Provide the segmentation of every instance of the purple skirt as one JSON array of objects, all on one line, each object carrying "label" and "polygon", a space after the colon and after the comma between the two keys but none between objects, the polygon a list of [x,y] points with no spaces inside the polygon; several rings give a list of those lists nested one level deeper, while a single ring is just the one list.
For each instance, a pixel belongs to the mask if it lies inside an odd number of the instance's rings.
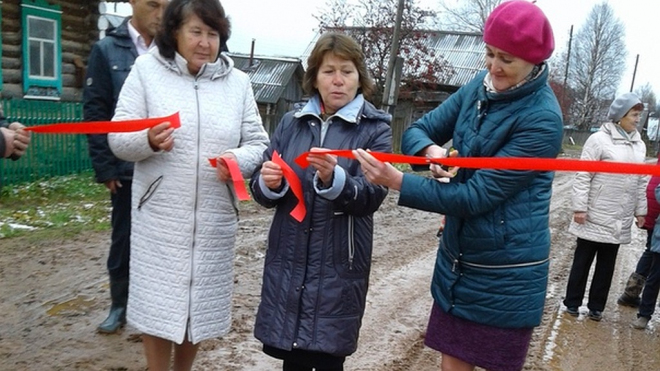
[{"label": "purple skirt", "polygon": [[473,322],[446,313],[434,302],[432,309],[425,338],[425,345],[440,352],[491,371],[504,371],[521,370],[524,364],[532,334],[534,328],[523,328],[515,329],[494,327]]}]

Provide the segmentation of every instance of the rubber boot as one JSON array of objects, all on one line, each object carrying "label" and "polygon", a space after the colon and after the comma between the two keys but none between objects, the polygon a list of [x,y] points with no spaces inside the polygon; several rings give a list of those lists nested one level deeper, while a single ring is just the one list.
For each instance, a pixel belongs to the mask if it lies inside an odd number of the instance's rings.
[{"label": "rubber boot", "polygon": [[110,286],[110,290],[112,303],[108,317],[98,326],[97,331],[101,333],[110,334],[116,333],[126,322],[126,308],[128,297],[128,279],[113,281],[111,279]]},{"label": "rubber boot", "polygon": [[635,308],[639,306],[641,301],[640,296],[647,278],[637,273],[633,272],[630,276],[628,280],[623,294],[621,294],[617,301],[618,304]]}]

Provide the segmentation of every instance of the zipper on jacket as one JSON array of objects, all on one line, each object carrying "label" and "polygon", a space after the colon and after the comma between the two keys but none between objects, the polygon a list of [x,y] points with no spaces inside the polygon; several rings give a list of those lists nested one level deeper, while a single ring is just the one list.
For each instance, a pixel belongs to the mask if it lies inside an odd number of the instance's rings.
[{"label": "zipper on jacket", "polygon": [[456,270],[460,263],[462,265],[478,268],[489,269],[498,269],[519,268],[533,266],[542,264],[549,261],[550,259],[549,257],[542,260],[525,263],[512,264],[496,265],[490,265],[474,263],[459,259],[453,256],[447,249],[448,248],[443,248],[444,253],[445,252],[452,262],[452,272],[456,272]]},{"label": "zipper on jacket", "polygon": [[463,261],[462,264],[469,266],[480,268],[491,269],[502,269],[513,268],[526,267],[538,265],[542,264],[549,261],[551,259],[547,258],[542,260],[533,262],[513,264],[497,265],[486,265],[474,263]]},{"label": "zipper on jacket", "polygon": [[353,266],[355,250],[354,239],[354,218],[351,214],[348,217],[348,254],[349,270],[353,271]]},{"label": "zipper on jacket", "polygon": [[190,255],[190,268],[188,305],[189,337],[191,341],[193,340],[192,333],[192,312],[191,308],[192,302],[192,289],[193,283],[194,261],[195,239],[197,228],[197,220],[196,216],[198,205],[199,183],[199,160],[200,140],[201,120],[199,96],[199,86],[197,77],[195,77],[193,85],[195,94],[197,118],[196,147],[196,158],[195,189],[193,210],[192,214],[193,220],[193,225],[190,248],[191,248]]}]

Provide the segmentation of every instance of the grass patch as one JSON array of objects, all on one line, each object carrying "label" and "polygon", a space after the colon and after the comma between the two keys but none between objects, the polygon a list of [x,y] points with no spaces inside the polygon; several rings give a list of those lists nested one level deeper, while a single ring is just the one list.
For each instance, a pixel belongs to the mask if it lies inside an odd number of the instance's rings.
[{"label": "grass patch", "polygon": [[46,239],[49,235],[56,235],[60,237],[77,234],[84,230],[99,231],[110,229],[110,215],[111,205],[108,191],[104,186],[95,182],[92,171],[79,174],[52,178],[24,184],[4,186],[0,194],[0,239],[28,235],[39,236]]}]

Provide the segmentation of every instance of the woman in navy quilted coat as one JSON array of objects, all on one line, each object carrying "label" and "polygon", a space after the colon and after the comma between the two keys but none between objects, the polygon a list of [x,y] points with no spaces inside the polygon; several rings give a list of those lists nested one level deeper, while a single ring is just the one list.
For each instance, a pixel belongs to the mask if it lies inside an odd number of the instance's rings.
[{"label": "woman in navy quilted coat", "polygon": [[[264,206],[276,208],[268,239],[261,296],[255,327],[255,335],[263,344],[264,353],[283,360],[283,371],[342,370],[345,358],[356,350],[360,326],[364,312],[370,269],[373,238],[373,215],[387,195],[387,188],[366,181],[357,161],[322,153],[324,149],[345,149],[368,148],[374,151],[391,152],[390,115],[376,108],[365,99],[373,92],[373,84],[368,74],[363,54],[357,42],[344,34],[326,33],[320,37],[309,58],[302,86],[313,96],[305,106],[284,116],[271,139],[271,144],[264,154],[263,167],[252,176],[251,187],[255,200]],[[281,166],[271,160],[275,150],[291,165],[301,183],[306,209],[306,216],[300,221],[289,215],[299,202],[283,176]],[[310,167],[302,168],[294,164],[294,159],[310,150],[315,152],[308,156]]]}]

